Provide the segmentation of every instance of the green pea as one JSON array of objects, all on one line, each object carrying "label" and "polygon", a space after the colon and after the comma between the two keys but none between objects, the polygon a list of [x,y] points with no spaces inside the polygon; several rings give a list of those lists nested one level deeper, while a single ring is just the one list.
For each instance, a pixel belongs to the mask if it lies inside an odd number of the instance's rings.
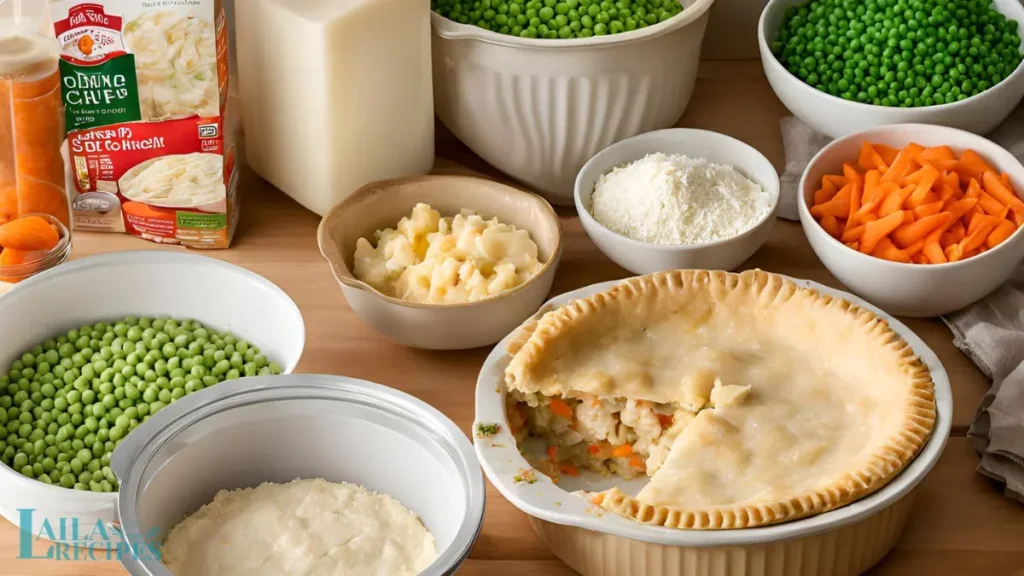
[{"label": "green pea", "polygon": [[[279,372],[279,368],[254,347],[231,336],[210,331],[194,321],[181,322],[164,319],[128,318],[113,324],[99,322],[43,342],[13,362],[6,374],[0,374],[0,458],[4,464],[30,477],[67,488],[101,491],[116,491],[116,479],[101,472],[108,465],[116,443],[167,404],[226,379]],[[583,7],[579,0],[529,0],[528,8],[538,20],[532,37],[563,37],[582,28],[576,7]],[[505,1],[485,0],[492,4],[483,10],[489,21],[499,21],[498,15],[507,15],[507,24],[524,16],[522,5]],[[554,17],[541,22],[537,12],[552,10]],[[256,366],[256,356],[262,356],[263,366]],[[515,33],[527,32],[520,23]],[[501,33],[510,33],[510,27],[503,26]],[[577,29],[564,25],[572,20]]]}]

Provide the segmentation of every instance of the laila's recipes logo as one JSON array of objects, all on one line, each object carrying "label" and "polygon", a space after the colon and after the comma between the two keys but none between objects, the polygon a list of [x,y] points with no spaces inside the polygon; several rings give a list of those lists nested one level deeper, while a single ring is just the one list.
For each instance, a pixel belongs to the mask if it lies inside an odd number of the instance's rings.
[{"label": "laila's recipes logo", "polygon": [[35,509],[19,509],[19,559],[43,559],[61,561],[113,561],[127,558],[159,560],[160,554],[157,544],[155,531],[147,536],[141,535],[126,535],[98,520],[93,524],[81,523],[77,517],[44,518],[39,523]]}]

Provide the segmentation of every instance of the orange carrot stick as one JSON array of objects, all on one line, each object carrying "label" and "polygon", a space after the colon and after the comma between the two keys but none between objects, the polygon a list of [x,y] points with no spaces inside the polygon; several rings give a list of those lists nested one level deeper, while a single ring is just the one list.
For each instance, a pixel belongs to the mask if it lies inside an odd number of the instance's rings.
[{"label": "orange carrot stick", "polygon": [[[54,216],[66,226],[70,226],[69,209],[65,190],[64,165],[60,150],[64,138],[60,73],[56,69],[52,74],[42,79],[28,82],[16,81],[10,84],[11,116],[10,128],[14,144],[14,162],[19,214],[44,213]],[[0,143],[12,140],[0,134]],[[0,181],[0,188],[7,184]]]},{"label": "orange carrot stick", "polygon": [[906,149],[903,149],[881,178],[881,182],[898,182],[901,180],[914,169],[916,164],[911,155]]},{"label": "orange carrot stick", "polygon": [[913,210],[915,217],[919,219],[937,214],[941,212],[943,204],[943,201],[939,200],[931,203],[923,204]]},{"label": "orange carrot stick", "polygon": [[879,185],[880,178],[882,173],[877,170],[870,170],[865,173],[864,177],[863,198],[862,202],[874,200],[875,192]]},{"label": "orange carrot stick", "polygon": [[929,161],[934,160],[956,160],[956,156],[953,150],[948,146],[942,145],[928,148],[921,152],[918,156],[921,160],[925,160]]},{"label": "orange carrot stick", "polygon": [[857,170],[854,166],[848,163],[844,163],[842,168],[843,170],[843,175],[847,180],[848,183],[860,183],[862,186],[864,182],[863,176]]},{"label": "orange carrot stick", "polygon": [[814,205],[822,204],[832,199],[839,190],[831,180],[824,180],[821,188],[814,193]]},{"label": "orange carrot stick", "polygon": [[837,219],[831,215],[827,215],[822,218],[820,223],[823,229],[831,236],[838,239],[841,236],[840,225]]},{"label": "orange carrot stick", "polygon": [[863,192],[863,184],[860,182],[854,182],[851,189],[849,209],[847,215],[847,219],[852,218],[857,211],[861,208],[861,203]]},{"label": "orange carrot stick", "polygon": [[899,150],[884,144],[874,144],[874,148],[883,161],[887,166],[891,166],[899,154]]},{"label": "orange carrot stick", "polygon": [[987,214],[1004,219],[1009,211],[1009,207],[1001,203],[986,192],[981,192],[981,193],[978,199],[978,206]]},{"label": "orange carrot stick", "polygon": [[959,244],[953,244],[945,248],[944,252],[948,262],[955,262],[961,260],[963,256]]},{"label": "orange carrot stick", "polygon": [[822,178],[823,187],[826,181],[830,182],[835,189],[841,189],[849,183],[845,177],[841,175],[825,175]]},{"label": "orange carrot stick", "polygon": [[980,185],[978,180],[974,179],[971,179],[968,184],[967,188],[964,195],[965,198],[979,198],[982,191],[981,185]]},{"label": "orange carrot stick", "polygon": [[984,173],[994,171],[981,156],[977,154],[974,150],[968,149],[964,153],[960,159],[958,168],[956,169],[961,178],[968,179],[973,178],[980,179]]},{"label": "orange carrot stick", "polygon": [[871,253],[871,255],[877,257],[896,262],[910,263],[910,257],[894,245],[888,237],[883,237]]},{"label": "orange carrot stick", "polygon": [[848,184],[841,189],[832,199],[825,203],[811,207],[811,214],[816,217],[820,218],[828,214],[838,218],[843,218],[848,217],[853,184]]},{"label": "orange carrot stick", "polygon": [[934,232],[926,240],[922,252],[931,264],[937,264],[946,263],[947,259],[937,237],[933,238]]},{"label": "orange carrot stick", "polygon": [[[932,187],[939,178],[940,174],[934,167],[927,166],[918,171],[919,177],[914,180],[916,187],[909,198],[904,203],[904,208],[912,209],[922,204],[926,195],[930,192]],[[905,180],[910,181],[910,176]]]},{"label": "orange carrot stick", "polygon": [[895,192],[889,194],[882,202],[878,212],[880,217],[884,217],[898,210],[900,210],[906,200],[915,191],[915,186],[908,185]]},{"label": "orange carrot stick", "polygon": [[999,223],[999,220],[990,216],[980,216],[980,221],[973,232],[969,230],[967,237],[962,240],[959,244],[961,253],[964,254],[971,252],[983,246],[990,234],[995,230]]},{"label": "orange carrot stick", "polygon": [[888,166],[881,157],[870,142],[864,141],[862,145],[860,155],[858,161],[860,168],[866,171],[876,169],[883,172],[888,171]]},{"label": "orange carrot stick", "polygon": [[865,225],[861,225],[853,228],[848,226],[846,230],[841,237],[841,241],[848,244],[849,243],[859,240],[863,234],[865,230]]},{"label": "orange carrot stick", "polygon": [[878,220],[865,224],[865,231],[859,240],[860,244],[860,250],[862,253],[871,254],[875,249],[880,241],[886,237],[903,223],[904,217],[904,211],[900,210]]},{"label": "orange carrot stick", "polygon": [[1003,204],[1007,206],[1019,205],[1024,203],[1010,188],[1006,186],[1000,178],[993,172],[986,172],[983,176],[983,183],[984,191]]},{"label": "orange carrot stick", "polygon": [[1016,231],[1017,227],[1011,222],[1007,220],[1002,220],[998,225],[986,239],[985,244],[988,248],[993,248],[1006,240]]},{"label": "orange carrot stick", "polygon": [[948,213],[939,213],[922,219],[909,224],[904,224],[892,232],[891,236],[895,244],[899,247],[906,248],[917,242],[925,239],[929,234],[953,220],[952,214]]},{"label": "orange carrot stick", "polygon": [[984,215],[984,213],[977,205],[967,211],[961,218],[961,220],[965,225],[969,225],[971,221],[975,216],[980,215]]}]

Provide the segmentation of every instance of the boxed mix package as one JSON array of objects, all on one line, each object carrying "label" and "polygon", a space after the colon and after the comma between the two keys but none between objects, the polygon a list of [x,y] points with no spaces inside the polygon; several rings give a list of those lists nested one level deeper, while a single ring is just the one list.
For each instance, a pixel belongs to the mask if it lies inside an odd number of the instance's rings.
[{"label": "boxed mix package", "polygon": [[238,209],[236,154],[227,109],[228,77],[228,40],[225,14],[220,0],[98,0],[55,0],[50,7],[57,39],[61,47],[60,70],[67,136],[65,150],[74,227],[78,230],[125,232],[156,242],[179,244],[195,248],[228,248],[237,223]]}]

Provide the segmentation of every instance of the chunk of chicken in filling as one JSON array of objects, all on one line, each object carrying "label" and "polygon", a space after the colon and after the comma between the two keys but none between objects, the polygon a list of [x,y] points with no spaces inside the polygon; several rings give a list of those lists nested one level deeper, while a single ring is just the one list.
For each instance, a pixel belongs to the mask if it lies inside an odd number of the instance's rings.
[{"label": "chunk of chicken in filling", "polygon": [[545,440],[549,447],[546,457],[538,457],[527,454],[527,458],[535,468],[556,478],[561,474],[575,475],[581,467],[603,474],[615,474],[628,479],[644,474],[651,475],[663,464],[675,438],[693,418],[693,413],[676,405],[621,398],[601,398],[591,395],[579,394],[563,397],[547,397],[537,394],[524,394],[514,391],[507,396],[510,427],[520,445],[529,436]]}]

